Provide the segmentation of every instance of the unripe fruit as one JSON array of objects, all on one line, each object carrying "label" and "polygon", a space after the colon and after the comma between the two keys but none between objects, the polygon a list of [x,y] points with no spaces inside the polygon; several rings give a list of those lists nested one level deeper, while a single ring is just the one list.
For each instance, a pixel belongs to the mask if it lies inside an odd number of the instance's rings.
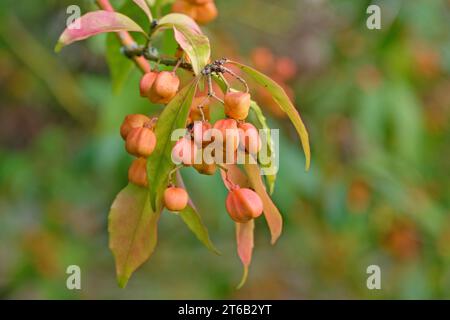
[{"label": "unripe fruit", "polygon": [[157,76],[150,91],[149,98],[154,103],[158,103],[167,104],[176,94],[180,85],[180,81],[177,75],[172,72],[166,71],[162,71]]},{"label": "unripe fruit", "polygon": [[230,148],[230,151],[234,151],[237,150],[239,143],[239,132],[237,126],[237,122],[233,119],[223,119],[216,122],[213,127],[214,129],[219,130],[220,134],[218,137],[215,133],[213,138],[218,140],[222,143],[224,148]]},{"label": "unripe fruit", "polygon": [[185,1],[195,5],[201,5],[214,1],[212,0],[185,0]]},{"label": "unripe fruit", "polygon": [[297,72],[297,66],[296,64],[291,58],[287,57],[281,57],[276,61],[275,66],[275,70],[276,74],[281,81],[288,81],[294,78]]},{"label": "unripe fruit", "polygon": [[202,113],[198,107],[201,104],[203,104],[202,109],[205,120],[209,120],[210,118],[210,111],[209,104],[205,102],[205,96],[194,97],[192,104],[191,105],[190,112],[189,116],[192,122],[197,121],[201,121],[203,120],[202,115]]},{"label": "unripe fruit", "polygon": [[147,157],[151,155],[155,148],[156,144],[156,137],[152,130],[146,127],[142,127],[138,128],[135,128],[130,131],[127,137],[125,147],[128,153],[138,157]]},{"label": "unripe fruit", "polygon": [[185,209],[188,203],[188,199],[189,199],[187,192],[182,188],[172,187],[170,187],[165,190],[164,195],[164,202],[167,209],[171,211],[177,212],[181,211]]},{"label": "unripe fruit", "polygon": [[257,69],[265,73],[271,73],[275,60],[275,58],[273,54],[268,48],[260,47],[254,49],[251,54],[251,58],[253,63],[256,68]]},{"label": "unripe fruit", "polygon": [[200,24],[206,24],[210,22],[216,18],[218,14],[218,11],[216,6],[214,2],[211,1],[206,3],[202,5],[199,5],[195,7],[196,11],[196,15],[194,19],[196,21]]},{"label": "unripe fruit", "polygon": [[198,147],[200,147],[208,145],[211,141],[211,132],[212,126],[209,122],[195,121],[193,127],[193,137],[194,141]]},{"label": "unripe fruit", "polygon": [[240,188],[238,187],[231,190],[230,191],[226,199],[226,208],[231,218],[235,221],[240,223],[244,223],[258,217],[262,214],[263,210],[263,204],[261,199],[258,194],[251,190],[246,188]]},{"label": "unripe fruit", "polygon": [[238,125],[239,129],[239,139],[240,147],[245,150],[250,154],[255,154],[259,152],[261,148],[261,140],[259,136],[258,130],[252,124],[248,123],[243,123]]},{"label": "unripe fruit", "polygon": [[172,7],[172,11],[176,13],[179,13],[187,15],[193,19],[195,20],[197,15],[196,5],[184,0],[177,0],[173,3]]},{"label": "unripe fruit", "polygon": [[145,158],[139,158],[134,160],[129,168],[128,173],[128,178],[129,182],[142,187],[146,187],[148,186],[147,175],[146,167],[147,161]]},{"label": "unripe fruit", "polygon": [[225,110],[225,114],[229,117],[238,120],[245,120],[247,117],[249,112],[251,100],[250,102],[250,94],[242,92],[229,92],[224,96]]},{"label": "unripe fruit", "polygon": [[142,114],[131,114],[126,116],[122,124],[120,130],[120,134],[125,141],[129,133],[132,129],[142,127],[146,124],[151,122],[150,118]]},{"label": "unripe fruit", "polygon": [[182,164],[186,166],[190,166],[190,165],[194,164],[197,154],[197,147],[195,143],[190,138],[184,137],[177,141],[171,152],[172,160],[175,164]]},{"label": "unripe fruit", "polygon": [[150,72],[143,75],[140,81],[140,96],[143,97],[149,97],[150,91],[155,80],[158,75],[158,73],[156,72]]},{"label": "unripe fruit", "polygon": [[217,167],[216,164],[212,163],[213,164],[208,164],[204,162],[200,163],[202,164],[194,164],[193,166],[200,174],[209,175],[214,175],[216,171]]}]

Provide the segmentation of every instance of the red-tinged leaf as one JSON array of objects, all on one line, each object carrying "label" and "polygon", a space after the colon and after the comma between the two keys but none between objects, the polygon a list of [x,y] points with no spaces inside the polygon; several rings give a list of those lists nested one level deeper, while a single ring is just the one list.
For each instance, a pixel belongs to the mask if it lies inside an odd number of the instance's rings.
[{"label": "red-tinged leaf", "polygon": [[310,149],[308,132],[301,118],[299,113],[290,100],[283,88],[278,85],[275,81],[251,67],[230,60],[230,63],[238,67],[259,84],[269,91],[275,101],[278,105],[288,116],[296,129],[301,141],[305,155],[306,161],[305,166],[307,171],[310,166]]},{"label": "red-tinged leaf", "polygon": [[[239,257],[243,264],[244,269],[243,271],[243,275],[240,282],[237,287],[239,290],[245,283],[248,275],[248,271],[251,261],[254,244],[253,238],[254,234],[254,219],[246,223],[236,223],[236,229],[237,249]],[[249,187],[250,185],[247,177],[237,165],[229,165],[223,164],[227,171],[221,170],[221,175],[225,185],[229,189],[231,189],[231,185],[235,184],[241,187]]]},{"label": "red-tinged leaf", "polygon": [[147,173],[149,185],[150,201],[153,210],[158,210],[162,200],[163,193],[167,186],[170,172],[176,166],[172,161],[171,154],[175,141],[170,140],[172,133],[177,129],[185,128],[191,104],[198,84],[199,78],[195,78],[191,83],[183,88],[170,102],[163,110],[158,119],[155,130],[156,139],[157,143],[155,149],[148,159],[147,164]]},{"label": "red-tinged leaf", "polygon": [[243,276],[236,289],[240,289],[245,283],[248,275],[248,270],[251,262],[253,249],[254,245],[254,220],[250,220],[249,222],[243,223],[236,223],[236,232],[237,246],[238,254],[243,264],[244,268]]},{"label": "red-tinged leaf", "polygon": [[191,62],[194,73],[198,75],[209,62],[211,53],[209,40],[206,36],[194,32],[190,29],[183,26],[173,26],[174,33],[175,39],[180,46],[188,56]]},{"label": "red-tinged leaf", "polygon": [[[90,12],[82,16],[67,27],[60,37],[54,51],[58,52],[65,46],[77,41],[85,39],[95,35],[107,32],[116,32],[123,31],[138,32],[145,33],[140,26],[128,17],[120,13],[100,10],[98,11]],[[80,28],[76,28],[78,24]]]},{"label": "red-tinged leaf", "polygon": [[279,211],[275,205],[272,201],[266,190],[264,183],[260,174],[260,169],[257,164],[252,164],[246,163],[244,167],[250,182],[250,184],[258,195],[260,196],[263,203],[264,213],[265,218],[268,224],[271,234],[271,243],[274,244],[277,240],[281,234],[282,230],[282,217]]},{"label": "red-tinged leaf", "polygon": [[133,272],[149,258],[153,252],[157,242],[157,223],[160,216],[160,212],[152,211],[149,200],[148,191],[149,190],[130,184],[120,192],[112,204],[108,219],[109,243],[110,248],[114,255],[118,282],[120,287],[125,287]]},{"label": "red-tinged leaf", "polygon": [[153,17],[151,11],[149,7],[149,5],[146,0],[133,0],[133,2],[143,10],[147,16],[149,20],[149,22],[151,22],[153,21]]},{"label": "red-tinged leaf", "polygon": [[190,17],[186,15],[177,13],[171,13],[167,15],[158,20],[158,25],[156,29],[163,29],[172,28],[173,26],[180,27],[185,27],[190,29],[194,32],[198,34],[202,34],[202,32],[200,28],[196,22]]},{"label": "red-tinged leaf", "polygon": [[223,164],[223,165],[227,170],[228,171],[221,170],[221,176],[224,183],[226,187],[230,190],[232,186],[231,187],[230,181],[235,184],[241,187],[249,187],[250,185],[249,181],[247,177],[237,165],[233,164]]}]

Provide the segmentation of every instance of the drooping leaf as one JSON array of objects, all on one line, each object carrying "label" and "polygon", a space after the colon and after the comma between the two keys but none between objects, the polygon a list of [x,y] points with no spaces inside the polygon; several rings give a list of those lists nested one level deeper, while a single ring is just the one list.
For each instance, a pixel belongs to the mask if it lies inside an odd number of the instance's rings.
[{"label": "drooping leaf", "polygon": [[113,92],[117,94],[121,89],[125,83],[133,68],[133,62],[131,59],[127,59],[121,52],[121,45],[115,34],[111,33],[107,35],[106,46],[106,57],[110,72]]},{"label": "drooping leaf", "polygon": [[216,248],[210,239],[208,231],[201,218],[199,214],[192,206],[188,205],[184,210],[179,213],[180,216],[189,228],[196,236],[208,249],[217,254],[220,255],[220,252]]},{"label": "drooping leaf", "polygon": [[201,31],[201,30],[195,21],[191,18],[185,15],[176,13],[172,13],[163,17],[159,20],[156,28],[154,29],[153,34],[155,34],[160,31],[173,28],[175,39],[180,46],[187,54],[191,62],[195,74],[199,75],[201,71],[206,65],[210,59],[211,52],[209,40]]},{"label": "drooping leaf", "polygon": [[244,267],[243,275],[241,280],[237,287],[238,290],[244,285],[247,279],[249,266],[250,266],[254,244],[254,220],[251,220],[245,223],[236,223],[236,232],[237,246],[238,254],[241,260]]},{"label": "drooping leaf", "polygon": [[247,177],[237,165],[233,164],[223,164],[223,165],[227,170],[228,171],[221,170],[221,176],[224,183],[226,187],[230,190],[232,187],[230,181],[235,184],[241,187],[249,187],[250,185],[249,181]]},{"label": "drooping leaf", "polygon": [[149,22],[151,22],[153,21],[153,17],[150,9],[149,4],[147,1],[148,0],[133,0],[133,2],[143,10],[147,16],[149,20]]},{"label": "drooping leaf", "polygon": [[[237,249],[239,257],[243,265],[243,275],[240,282],[237,287],[239,290],[245,283],[248,275],[248,271],[251,261],[254,243],[253,239],[254,233],[254,219],[246,223],[236,223],[236,231]],[[221,170],[221,176],[227,189],[231,189],[233,184],[243,187],[250,187],[250,183],[247,177],[237,165],[223,164],[227,171]]]},{"label": "drooping leaf", "polygon": [[192,32],[192,30],[185,27],[175,26],[173,27],[175,39],[180,46],[188,56],[191,62],[193,70],[196,75],[200,74],[203,68],[208,64],[210,57],[210,47],[209,40],[206,36]]},{"label": "drooping leaf", "polygon": [[281,234],[282,230],[282,217],[279,211],[271,199],[267,192],[261,177],[260,173],[260,169],[257,164],[245,163],[244,166],[245,171],[249,179],[251,185],[255,191],[260,197],[263,203],[264,213],[265,218],[268,224],[271,234],[271,243],[274,244],[277,240]]},{"label": "drooping leaf", "polygon": [[202,34],[202,32],[200,28],[196,22],[190,17],[186,15],[177,13],[170,13],[158,20],[158,25],[155,31],[159,29],[170,29],[174,27],[184,27],[190,29],[195,33]]},{"label": "drooping leaf", "polygon": [[307,171],[310,166],[310,153],[309,136],[306,128],[301,118],[299,113],[290,100],[283,88],[279,86],[276,82],[258,71],[248,66],[232,61],[228,62],[237,66],[259,84],[269,91],[273,98],[281,109],[287,114],[296,129],[301,141],[305,155],[306,161],[305,167]]},{"label": "drooping leaf", "polygon": [[[256,125],[257,128],[266,130],[267,134],[266,138],[267,150],[267,158],[274,159],[271,157],[277,157],[276,153],[273,152],[275,147],[271,138],[271,133],[270,128],[267,123],[266,119],[261,109],[257,103],[252,100],[250,107],[253,112],[254,113],[258,123]],[[269,188],[269,193],[271,194],[273,193],[277,176],[275,172],[275,174],[271,174],[265,175],[265,179],[267,184]],[[260,161],[261,168],[270,168],[273,164],[271,160],[269,163],[264,163],[263,165]]]},{"label": "drooping leaf", "polygon": [[125,287],[132,273],[150,257],[154,250],[157,240],[157,225],[160,215],[160,211],[156,212],[152,210],[149,202],[148,190],[131,184],[130,184],[120,192],[112,204],[108,220],[109,242],[109,246],[114,255],[118,282],[120,287]]},{"label": "drooping leaf", "polygon": [[167,185],[170,172],[175,166],[171,158],[171,151],[176,141],[171,141],[171,136],[174,130],[184,128],[186,124],[191,104],[196,91],[199,78],[195,78],[191,83],[183,88],[171,101],[163,110],[158,119],[155,130],[156,139],[157,143],[155,149],[148,159],[147,164],[147,173],[149,184],[150,199],[153,210],[157,209],[163,193]]},{"label": "drooping leaf", "polygon": [[58,52],[65,46],[77,41],[85,39],[95,35],[107,32],[116,32],[123,31],[138,32],[145,33],[140,26],[128,17],[120,13],[100,10],[87,13],[69,25],[60,37],[54,51]]}]

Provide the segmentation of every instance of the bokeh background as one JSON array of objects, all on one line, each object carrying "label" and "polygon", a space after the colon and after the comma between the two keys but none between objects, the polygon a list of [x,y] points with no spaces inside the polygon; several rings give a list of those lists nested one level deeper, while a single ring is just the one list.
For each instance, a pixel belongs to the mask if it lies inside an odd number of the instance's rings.
[{"label": "bokeh background", "polygon": [[[400,1],[396,0],[374,1],[382,8],[382,30],[366,29],[366,9],[371,1],[329,0],[216,0],[220,17],[204,29],[212,41],[214,57],[236,57],[268,73],[291,92],[310,132],[312,151],[312,169],[304,173],[304,157],[292,126],[260,91],[254,93],[269,118],[272,127],[281,129],[280,170],[273,198],[283,214],[285,223],[283,235],[275,246],[269,245],[269,233],[263,220],[257,222],[254,256],[247,284],[239,291],[234,290],[242,271],[235,244],[234,226],[224,209],[225,190],[218,174],[212,178],[197,175],[192,169],[182,169],[188,187],[222,256],[213,255],[199,243],[177,216],[165,213],[159,223],[159,243],[152,258],[135,273],[125,290],[116,285],[113,259],[107,244],[107,215],[109,206],[117,193],[127,182],[127,169],[132,159],[125,151],[118,130],[124,115],[136,112],[158,112],[159,108],[138,97],[137,87],[140,72],[134,70],[119,93],[113,93],[105,53],[105,37],[100,36],[65,49],[59,56],[53,53],[54,44],[65,25],[67,6],[76,2],[84,12],[95,8],[93,1],[50,0],[42,1],[5,1],[0,6],[0,298],[51,299],[182,299],[237,298],[312,299],[450,298],[450,2],[437,0]],[[66,266],[78,264],[82,271],[82,291],[66,290]],[[382,290],[368,290],[366,268],[372,264],[379,265],[382,272]],[[116,7],[122,1],[111,0]]]}]

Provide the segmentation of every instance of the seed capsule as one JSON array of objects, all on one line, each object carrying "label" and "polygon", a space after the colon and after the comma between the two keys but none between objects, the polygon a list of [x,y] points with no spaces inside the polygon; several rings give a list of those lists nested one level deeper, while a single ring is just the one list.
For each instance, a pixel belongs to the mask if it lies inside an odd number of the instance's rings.
[{"label": "seed capsule", "polygon": [[244,120],[247,118],[249,111],[251,102],[249,93],[239,92],[228,92],[225,96],[224,100],[225,106],[225,114],[229,117],[238,120]]},{"label": "seed capsule", "polygon": [[145,157],[145,158],[149,157],[154,150],[156,145],[156,137],[152,130],[146,127],[138,127],[140,128],[135,128],[130,131],[127,137],[125,147],[128,153],[138,157]]},{"label": "seed capsule", "polygon": [[158,75],[158,73],[156,72],[150,72],[143,75],[140,81],[140,96],[143,97],[149,97],[150,91],[155,80]]},{"label": "seed capsule", "polygon": [[147,161],[145,158],[138,158],[133,161],[129,168],[128,173],[128,178],[129,182],[142,187],[146,187],[148,186],[147,175],[146,167]]},{"label": "seed capsule", "polygon": [[226,151],[232,152],[236,151],[239,145],[239,132],[237,126],[237,122],[233,119],[223,119],[216,122],[213,127],[215,129],[219,132],[213,132],[213,139],[220,141],[223,145],[223,149],[230,149]]},{"label": "seed capsule", "polygon": [[261,198],[253,191],[247,188],[235,188],[230,191],[226,199],[226,208],[231,218],[235,221],[240,223],[244,223],[250,220],[258,217],[262,214],[263,210],[263,204]]},{"label": "seed capsule", "polygon": [[217,7],[213,1],[211,1],[205,3],[201,5],[197,5],[195,8],[196,12],[194,20],[198,22],[200,24],[206,24],[212,21],[217,17],[218,13]]},{"label": "seed capsule", "polygon": [[188,199],[189,199],[187,192],[182,188],[174,187],[170,187],[165,190],[164,195],[164,202],[167,209],[171,211],[177,212],[181,211],[185,209],[188,203]]},{"label": "seed capsule", "polygon": [[171,157],[172,155],[172,161],[176,164],[182,164],[186,166],[189,166],[195,163],[195,161],[197,154],[197,148],[196,144],[192,140],[187,137],[183,137],[176,143],[172,150]]},{"label": "seed capsule", "polygon": [[207,145],[211,142],[212,136],[211,138],[211,133],[212,125],[208,122],[195,121],[193,125],[193,135],[194,141],[199,148],[203,147]]},{"label": "seed capsule", "polygon": [[241,148],[245,150],[250,154],[256,154],[260,151],[261,147],[261,140],[259,136],[258,130],[252,124],[248,123],[243,123],[238,125],[239,129],[239,144]]},{"label": "seed capsule", "polygon": [[149,96],[151,102],[156,103],[167,104],[176,94],[179,88],[180,81],[177,75],[172,72],[167,71],[163,71],[158,74],[151,88]]},{"label": "seed capsule", "polygon": [[131,114],[126,116],[122,124],[120,130],[120,134],[125,141],[130,131],[134,128],[142,127],[146,124],[151,122],[150,118],[142,114]]}]

